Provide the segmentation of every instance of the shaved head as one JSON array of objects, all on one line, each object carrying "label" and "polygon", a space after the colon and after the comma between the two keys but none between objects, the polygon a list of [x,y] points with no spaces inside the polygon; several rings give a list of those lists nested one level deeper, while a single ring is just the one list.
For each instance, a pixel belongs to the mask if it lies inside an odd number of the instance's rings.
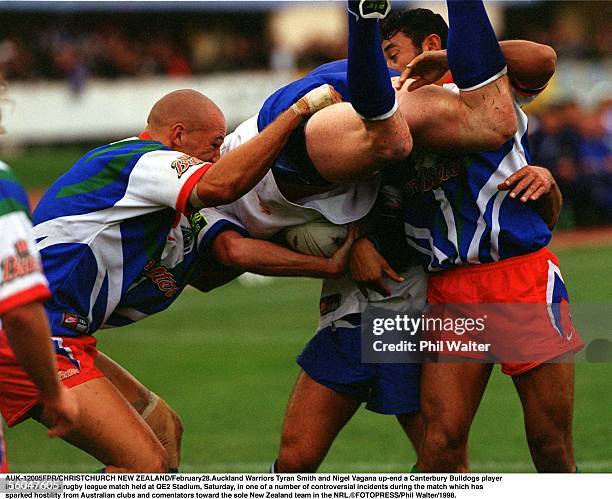
[{"label": "shaved head", "polygon": [[198,91],[190,89],[184,89],[171,92],[155,103],[148,116],[146,131],[152,139],[160,142],[174,150],[180,151],[205,161],[214,162],[219,159],[220,151],[226,132],[226,125],[223,113],[213,101]]},{"label": "shaved head", "polygon": [[190,129],[198,129],[205,125],[206,118],[223,113],[213,101],[200,92],[190,89],[183,89],[169,93],[156,102],[151,110],[147,120],[148,127],[158,130],[162,129],[180,122]]}]

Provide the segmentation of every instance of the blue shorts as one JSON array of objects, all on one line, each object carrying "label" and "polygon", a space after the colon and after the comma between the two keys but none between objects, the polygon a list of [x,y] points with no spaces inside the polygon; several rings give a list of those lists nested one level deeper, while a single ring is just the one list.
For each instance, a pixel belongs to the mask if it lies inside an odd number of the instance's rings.
[{"label": "blue shorts", "polygon": [[382,414],[405,414],[418,412],[420,408],[420,378],[421,368],[420,364],[361,364],[361,329],[359,323],[359,314],[353,314],[342,319],[356,325],[352,327],[327,327],[317,332],[299,356],[297,362],[306,373],[318,383],[338,392],[365,403],[367,409]]}]

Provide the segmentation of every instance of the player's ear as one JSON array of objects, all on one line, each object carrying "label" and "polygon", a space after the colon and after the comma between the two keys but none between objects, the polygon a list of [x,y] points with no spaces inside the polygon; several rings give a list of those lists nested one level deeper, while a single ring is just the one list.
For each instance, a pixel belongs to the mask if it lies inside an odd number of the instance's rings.
[{"label": "player's ear", "polygon": [[184,144],[186,137],[186,129],[183,123],[177,123],[173,125],[171,132],[171,136],[172,142],[174,146],[180,146]]},{"label": "player's ear", "polygon": [[436,51],[442,49],[442,44],[440,36],[436,34],[430,34],[423,40],[422,47],[423,51]]}]

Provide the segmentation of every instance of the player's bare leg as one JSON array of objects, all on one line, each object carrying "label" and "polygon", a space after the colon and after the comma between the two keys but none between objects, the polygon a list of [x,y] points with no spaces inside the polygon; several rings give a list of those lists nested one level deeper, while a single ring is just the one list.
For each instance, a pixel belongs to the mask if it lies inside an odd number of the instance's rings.
[{"label": "player's bare leg", "polygon": [[[572,432],[574,389],[574,363],[555,363],[553,364],[543,364],[523,374],[512,377],[523,406],[525,427],[527,439],[534,464],[538,472],[576,472],[576,466],[573,453]],[[571,356],[566,362],[571,362]]]},{"label": "player's bare leg", "polygon": [[[517,128],[517,121],[511,90],[507,78],[504,58],[481,1],[448,1],[450,27],[448,45],[448,63],[461,93],[457,95],[445,89],[430,85],[413,92],[402,89],[397,94],[399,109],[385,120],[362,119],[369,100],[378,105],[384,100],[381,95],[390,101],[390,97],[385,93],[388,88],[380,78],[384,71],[376,65],[376,53],[372,52],[369,63],[351,75],[350,60],[359,61],[358,57],[349,58],[349,85],[353,82],[358,91],[350,87],[353,111],[348,104],[332,106],[312,116],[305,130],[308,153],[319,173],[329,182],[349,182],[372,175],[390,162],[403,160],[412,148],[412,138],[421,147],[455,151],[476,151],[497,149],[513,136]],[[349,39],[363,40],[354,35],[364,28],[364,23],[375,21],[362,19],[350,25]],[[371,77],[378,86],[363,84],[358,75]],[[354,44],[365,51],[366,42]],[[358,88],[367,89],[360,93]]]},{"label": "player's bare leg", "polygon": [[[403,160],[412,150],[411,136],[406,122],[397,111],[397,102],[382,49],[382,43],[378,20],[386,15],[389,9],[388,2],[348,1],[348,21],[349,27],[347,77],[349,92],[351,96],[350,115],[354,120],[340,125],[343,133],[338,134],[337,123],[327,121],[327,114],[317,117],[316,113],[306,127],[307,150],[321,177],[332,183],[348,183],[370,177],[383,167],[386,162]],[[330,150],[330,146],[342,148],[340,152]],[[353,149],[358,143],[357,150]]]},{"label": "player's bare leg", "polygon": [[168,463],[170,471],[177,471],[180,463],[180,454],[183,426],[178,414],[171,409],[166,402],[141,383],[125,369],[103,353],[99,352],[95,360],[95,365],[120,392],[154,432],[157,438],[168,454]]},{"label": "player's bare leg", "polygon": [[[89,381],[70,389],[79,404],[80,412],[74,429],[64,439],[104,463],[106,472],[141,473],[156,473],[167,472],[169,467],[167,454],[151,429],[108,379],[101,377]],[[44,415],[40,421],[45,424]]]},{"label": "player's bare leg", "polygon": [[370,178],[391,162],[396,162],[406,158],[412,149],[412,139],[406,120],[398,109],[390,118],[380,121],[369,121],[361,119],[350,104],[344,103],[331,106],[315,114],[308,122],[305,129],[306,145],[308,154],[321,176],[331,183],[348,183]]},{"label": "player's bare leg", "polygon": [[424,363],[422,367],[421,390],[421,411],[424,429],[420,448],[417,452],[418,456],[417,466],[420,471],[429,472],[466,472],[468,460],[467,455],[467,445],[469,430],[487,385],[492,369],[492,365],[475,363]]},{"label": "player's bare leg", "polygon": [[334,440],[340,431],[356,412],[360,405],[359,401],[339,393],[316,382],[303,371],[301,371],[290,398],[284,420],[279,454],[274,471],[282,473],[315,472],[325,457]]},{"label": "player's bare leg", "polygon": [[420,449],[424,428],[422,417],[420,413],[414,413],[412,414],[400,414],[396,416],[396,418],[416,451]]}]

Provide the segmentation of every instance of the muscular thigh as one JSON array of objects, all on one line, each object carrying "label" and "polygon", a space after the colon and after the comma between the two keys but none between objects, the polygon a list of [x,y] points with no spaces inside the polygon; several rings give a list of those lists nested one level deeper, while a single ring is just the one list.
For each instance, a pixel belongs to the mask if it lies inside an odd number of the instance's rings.
[{"label": "muscular thigh", "polygon": [[412,145],[410,133],[406,122],[399,112],[387,120],[379,121],[363,121],[349,103],[341,103],[329,107],[315,114],[308,122],[305,129],[307,151],[313,163],[322,177],[330,183],[345,183],[370,178],[388,163],[390,154],[396,153],[404,143],[407,155]]},{"label": "muscular thigh", "polygon": [[[536,428],[544,429],[551,426],[561,431],[568,431],[571,426],[574,396],[574,363],[553,363],[543,364],[523,374],[512,377],[523,405],[525,420],[528,425],[535,430]],[[571,356],[565,357],[571,362]]]},{"label": "muscular thigh", "polygon": [[468,428],[480,403],[491,373],[492,368],[490,364],[455,362],[447,363],[424,363],[422,369],[421,394],[421,408],[426,424],[440,424],[445,427]]}]

